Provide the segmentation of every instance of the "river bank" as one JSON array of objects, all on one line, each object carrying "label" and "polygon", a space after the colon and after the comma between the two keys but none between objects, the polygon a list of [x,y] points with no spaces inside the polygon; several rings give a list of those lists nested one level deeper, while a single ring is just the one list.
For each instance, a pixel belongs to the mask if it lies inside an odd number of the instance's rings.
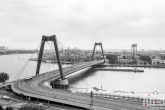
[{"label": "river bank", "polygon": [[137,69],[133,68],[135,69],[123,69],[115,68],[117,69],[113,68],[92,68],[95,70],[108,71],[121,71],[125,72],[123,71],[128,72],[144,72],[144,70]]},{"label": "river bank", "polygon": [[[33,56],[31,55],[35,55],[32,57],[36,58],[37,56],[37,54],[13,54],[11,55],[3,55],[1,56],[0,54],[0,61],[1,63],[0,68],[0,72],[4,72],[9,74],[10,77],[9,80],[13,80],[16,79],[21,78],[19,79],[29,77],[35,75],[37,64],[37,62],[35,61],[29,61],[29,59]],[[40,74],[44,73],[44,72],[53,70],[58,69],[58,65],[56,64],[41,63]],[[16,78],[16,76],[19,72],[20,73],[21,70],[21,74]],[[23,65],[27,64],[27,66],[26,67]],[[70,66],[68,65],[62,65],[65,66]]]},{"label": "river bank", "polygon": [[101,64],[99,65],[95,65],[98,67],[142,67],[155,68],[165,68],[165,65],[137,65],[123,64]]}]

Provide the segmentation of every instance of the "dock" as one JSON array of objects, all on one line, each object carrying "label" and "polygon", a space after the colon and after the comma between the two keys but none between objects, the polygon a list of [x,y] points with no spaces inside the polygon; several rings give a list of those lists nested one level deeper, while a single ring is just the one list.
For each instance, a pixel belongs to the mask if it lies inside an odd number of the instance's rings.
[{"label": "dock", "polygon": [[133,72],[144,72],[144,70],[134,69],[119,69],[115,68],[117,69],[113,68],[94,68],[94,70],[98,70],[107,71],[120,71]]},{"label": "dock", "polygon": [[142,67],[147,68],[145,67],[150,68],[165,68],[165,65],[138,65],[124,64],[100,64],[96,66],[99,67]]}]

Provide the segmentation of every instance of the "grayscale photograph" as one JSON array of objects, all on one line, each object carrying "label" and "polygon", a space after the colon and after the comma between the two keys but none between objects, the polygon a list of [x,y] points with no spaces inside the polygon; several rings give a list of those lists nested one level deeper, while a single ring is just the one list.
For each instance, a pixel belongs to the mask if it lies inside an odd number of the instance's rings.
[{"label": "grayscale photograph", "polygon": [[165,110],[165,27],[165,0],[0,0],[0,110]]}]

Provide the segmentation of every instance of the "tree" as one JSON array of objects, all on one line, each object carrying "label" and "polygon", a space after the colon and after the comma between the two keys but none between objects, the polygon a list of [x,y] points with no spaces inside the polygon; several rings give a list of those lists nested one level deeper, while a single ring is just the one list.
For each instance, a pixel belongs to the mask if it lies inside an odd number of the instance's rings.
[{"label": "tree", "polygon": [[0,75],[0,83],[3,83],[4,84],[6,80],[10,79],[9,78],[9,74],[5,73],[6,72],[1,72]]},{"label": "tree", "polygon": [[158,66],[160,63],[158,60],[157,62]]},{"label": "tree", "polygon": [[0,104],[0,110],[4,110],[2,106]]},{"label": "tree", "polygon": [[140,58],[139,59],[146,62],[147,64],[147,61],[150,65],[152,61],[152,60],[150,56],[144,55],[139,55]]},{"label": "tree", "polygon": [[126,56],[123,56],[123,59],[126,59]]},{"label": "tree", "polygon": [[42,106],[40,106],[29,104],[31,105],[26,105],[20,108],[19,110],[46,110],[46,108]]},{"label": "tree", "polygon": [[115,55],[110,54],[106,56],[106,59],[108,59],[109,63],[114,64],[117,62],[117,56]]},{"label": "tree", "polygon": [[14,110],[12,107],[8,107],[4,110]]},{"label": "tree", "polygon": [[164,60],[165,60],[165,56],[161,55],[161,59]]}]

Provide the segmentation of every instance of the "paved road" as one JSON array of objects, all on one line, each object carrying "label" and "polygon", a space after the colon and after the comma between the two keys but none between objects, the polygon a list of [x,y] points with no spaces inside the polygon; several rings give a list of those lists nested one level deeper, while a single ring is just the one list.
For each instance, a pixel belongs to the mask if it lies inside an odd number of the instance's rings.
[{"label": "paved road", "polygon": [[[73,105],[85,108],[91,108],[99,110],[148,110],[149,108],[143,106],[142,101],[140,100],[119,99],[109,98],[101,98],[93,97],[93,104],[89,95],[74,93],[72,93],[68,91],[53,89],[53,90],[49,88],[44,86],[44,82],[46,81],[50,81],[59,79],[60,78],[60,74],[58,70],[56,70],[54,71],[48,72],[34,77],[31,81],[27,82],[24,82],[23,80],[19,82],[17,82],[13,85],[12,86],[13,91],[19,94],[23,94],[24,95],[41,99],[44,99],[52,101],[59,102],[66,104]],[[98,62],[92,61],[94,62],[83,63],[74,65],[70,67],[67,67],[63,69],[65,75],[68,75],[74,72],[84,68],[89,67],[96,64],[102,63],[103,62]]]}]

